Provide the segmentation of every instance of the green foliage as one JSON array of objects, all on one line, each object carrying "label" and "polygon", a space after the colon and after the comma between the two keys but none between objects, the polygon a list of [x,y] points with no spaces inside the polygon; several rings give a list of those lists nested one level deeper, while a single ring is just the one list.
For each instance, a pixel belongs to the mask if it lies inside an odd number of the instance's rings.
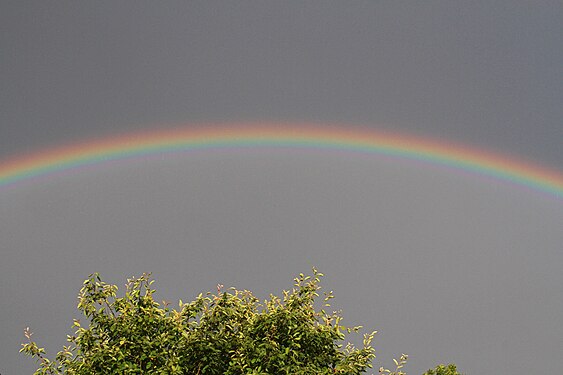
[{"label": "green foliage", "polygon": [[[89,322],[85,326],[78,320],[73,321],[74,334],[67,337],[69,343],[51,360],[45,356],[45,351],[32,340],[29,328],[24,331],[27,340],[20,351],[37,359],[39,366],[34,375],[46,374],[88,375],[97,374],[199,374],[203,375],[282,374],[304,375],[309,374],[362,374],[370,367],[375,355],[371,342],[376,332],[365,334],[361,348],[342,344],[347,334],[358,331],[361,327],[347,328],[341,324],[341,316],[337,313],[326,313],[332,293],[326,293],[322,310],[315,309],[315,300],[319,295],[321,274],[314,269],[312,276],[299,275],[292,290],[283,292],[282,298],[272,296],[262,303],[250,292],[232,288],[225,291],[218,284],[217,293],[201,294],[189,303],[179,302],[179,309],[171,309],[167,303],[157,303],[154,298],[153,280],[147,274],[128,280],[124,296],[117,297],[117,286],[104,283],[98,274],[91,275],[80,290],[78,308]],[[403,375],[402,369],[408,358],[403,353],[399,361],[395,360],[396,371],[380,368],[380,374]],[[458,375],[450,372],[436,372],[425,375]]]},{"label": "green foliage", "polygon": [[438,365],[434,370],[430,369],[422,375],[463,375],[458,372],[455,364],[450,364],[446,366],[442,364],[443,365]]}]

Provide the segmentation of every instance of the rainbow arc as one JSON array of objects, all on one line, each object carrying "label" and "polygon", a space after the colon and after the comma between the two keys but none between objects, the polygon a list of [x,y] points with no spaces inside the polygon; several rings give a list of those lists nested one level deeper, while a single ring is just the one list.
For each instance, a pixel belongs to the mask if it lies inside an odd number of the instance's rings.
[{"label": "rainbow arc", "polygon": [[383,155],[444,166],[494,178],[545,193],[563,199],[563,172],[523,160],[455,143],[357,127],[326,126],[307,124],[255,123],[251,124],[229,124],[190,126],[133,133],[103,139],[91,140],[0,161],[0,187],[9,186],[21,181],[58,172],[110,161],[149,155],[214,149],[277,148],[335,150],[368,154]]}]

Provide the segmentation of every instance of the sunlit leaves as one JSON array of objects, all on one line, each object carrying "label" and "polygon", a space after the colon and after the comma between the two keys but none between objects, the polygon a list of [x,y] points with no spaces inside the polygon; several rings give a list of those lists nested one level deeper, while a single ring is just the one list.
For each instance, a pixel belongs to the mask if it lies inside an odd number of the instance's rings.
[{"label": "sunlit leaves", "polygon": [[[315,310],[315,300],[319,295],[321,274],[314,269],[312,275],[299,274],[292,290],[284,292],[282,298],[274,296],[262,303],[250,292],[232,289],[224,290],[222,285],[217,285],[217,293],[201,294],[190,302],[179,301],[179,309],[171,309],[166,301],[161,304],[154,300],[153,281],[147,273],[138,278],[128,279],[124,296],[117,297],[117,286],[104,283],[98,274],[91,275],[84,283],[79,293],[78,308],[88,320],[87,329],[76,319],[73,324],[74,335],[68,336],[69,346],[62,349],[53,362],[44,356],[44,350],[31,341],[31,332],[26,330],[27,341],[21,351],[38,359],[40,367],[35,374],[217,374],[225,375],[264,374],[360,374],[370,367],[375,356],[371,341],[375,332],[365,335],[362,349],[349,344],[343,347],[341,343],[346,334],[359,329],[341,326],[341,315]],[[327,308],[333,293],[326,293],[324,303]]]}]

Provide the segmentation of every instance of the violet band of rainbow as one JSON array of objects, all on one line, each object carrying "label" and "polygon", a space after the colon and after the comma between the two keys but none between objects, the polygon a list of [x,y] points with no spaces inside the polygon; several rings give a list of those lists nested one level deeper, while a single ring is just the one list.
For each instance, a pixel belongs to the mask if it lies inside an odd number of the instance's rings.
[{"label": "violet band of rainbow", "polygon": [[307,124],[263,123],[245,124],[211,124],[195,125],[153,131],[135,132],[103,139],[89,140],[0,161],[0,187],[8,186],[24,180],[57,172],[110,161],[150,155],[202,150],[224,149],[269,148],[275,149],[294,148],[343,151],[357,153],[382,155],[444,166],[490,177],[549,194],[563,200],[563,172],[523,160],[452,142],[412,136],[398,133],[374,130],[360,127]]}]

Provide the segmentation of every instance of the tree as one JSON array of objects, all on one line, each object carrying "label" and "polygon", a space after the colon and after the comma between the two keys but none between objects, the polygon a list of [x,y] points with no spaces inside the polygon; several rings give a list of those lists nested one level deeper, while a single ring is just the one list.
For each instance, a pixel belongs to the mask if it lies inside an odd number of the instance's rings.
[{"label": "tree", "polygon": [[[33,341],[29,329],[24,332],[29,342],[22,344],[21,352],[36,358],[40,364],[35,374],[60,374],[75,375],[108,374],[223,374],[228,375],[251,374],[362,374],[370,367],[375,355],[371,342],[376,332],[364,334],[362,348],[342,344],[347,334],[358,331],[361,327],[347,328],[342,325],[340,314],[326,312],[332,293],[325,293],[323,308],[315,309],[315,300],[319,295],[321,274],[314,269],[312,276],[299,275],[295,280],[295,287],[290,291],[284,291],[282,299],[274,296],[262,303],[249,291],[232,289],[224,290],[220,284],[216,293],[201,294],[190,303],[179,302],[179,309],[171,309],[167,303],[160,304],[154,300],[153,281],[148,274],[128,280],[124,296],[117,297],[117,286],[104,283],[98,274],[91,275],[80,290],[78,308],[89,321],[85,328],[79,320],[74,321],[75,334],[68,337],[69,346],[65,346],[52,361],[47,358],[44,350]],[[399,375],[408,357],[403,354],[394,372],[381,367],[380,372],[392,375]]]},{"label": "tree", "polygon": [[446,366],[442,364],[443,365],[438,365],[434,370],[430,369],[422,375],[461,375],[457,370],[457,369],[455,364],[450,364]]}]

